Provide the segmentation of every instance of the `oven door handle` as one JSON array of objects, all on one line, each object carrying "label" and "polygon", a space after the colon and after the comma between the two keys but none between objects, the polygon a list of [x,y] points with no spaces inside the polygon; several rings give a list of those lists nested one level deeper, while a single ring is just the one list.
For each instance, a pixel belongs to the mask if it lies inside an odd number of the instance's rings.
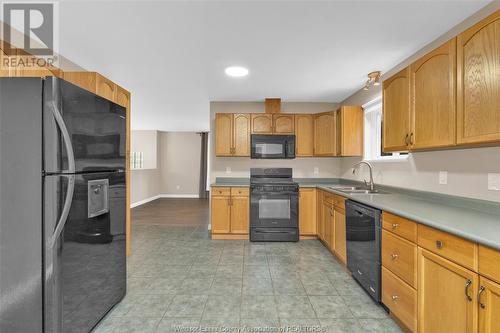
[{"label": "oven door handle", "polygon": [[291,231],[287,231],[271,230],[262,231],[260,230],[256,230],[255,233],[287,233],[291,234],[295,233]]}]

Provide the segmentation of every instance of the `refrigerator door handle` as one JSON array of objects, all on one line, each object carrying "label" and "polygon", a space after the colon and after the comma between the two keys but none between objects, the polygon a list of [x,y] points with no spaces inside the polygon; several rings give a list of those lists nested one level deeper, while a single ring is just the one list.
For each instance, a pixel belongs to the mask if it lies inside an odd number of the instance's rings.
[{"label": "refrigerator door handle", "polygon": [[75,175],[71,174],[62,176],[67,177],[68,181],[68,186],[64,204],[61,215],[57,223],[51,240],[50,241],[50,247],[52,248],[55,244],[60,236],[63,230],[67,220],[72,202],[74,191]]},{"label": "refrigerator door handle", "polygon": [[61,131],[65,145],[67,153],[68,163],[68,170],[64,171],[64,173],[75,173],[75,161],[73,148],[70,136],[61,113],[60,113],[56,103],[52,100],[52,112],[57,124]]}]

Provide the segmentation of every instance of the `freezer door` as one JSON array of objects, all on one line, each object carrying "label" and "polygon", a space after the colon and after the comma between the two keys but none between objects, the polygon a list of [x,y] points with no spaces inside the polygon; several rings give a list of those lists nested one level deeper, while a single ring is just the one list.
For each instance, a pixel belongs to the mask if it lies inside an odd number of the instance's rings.
[{"label": "freezer door", "polygon": [[[70,166],[68,162],[74,157],[75,163],[75,172],[104,171],[125,170],[126,140],[126,112],[125,108],[63,80],[56,78],[45,78],[44,86],[44,170],[49,173],[60,173],[68,170]],[[73,154],[68,154],[67,140]],[[62,122],[56,122],[59,115]]]},{"label": "freezer door", "polygon": [[40,332],[43,326],[42,299],[42,221],[41,217],[42,207],[42,187],[41,122],[42,84],[41,79],[31,78],[0,78],[0,332]]},{"label": "freezer door", "polygon": [[[46,258],[46,286],[45,291],[46,325],[46,332],[89,332],[115,304],[121,300],[125,294],[126,286],[125,225],[125,172],[93,173],[73,175],[47,176],[45,182],[45,229],[47,237],[45,254]],[[74,189],[71,198],[67,217],[64,221],[58,222],[65,206],[67,194],[71,192],[71,178],[74,178]],[[63,223],[64,227],[58,236],[58,223]]]}]

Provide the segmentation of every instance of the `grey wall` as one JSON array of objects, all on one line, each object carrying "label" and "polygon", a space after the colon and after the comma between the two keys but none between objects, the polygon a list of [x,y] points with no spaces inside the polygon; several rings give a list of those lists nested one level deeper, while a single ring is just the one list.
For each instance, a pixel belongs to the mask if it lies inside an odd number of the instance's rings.
[{"label": "grey wall", "polygon": [[[161,163],[158,158],[161,151],[161,147],[159,137],[159,133],[155,131],[132,131],[132,136],[131,145],[132,151],[144,151],[145,165],[146,163],[146,158],[148,161],[147,166],[151,169],[131,170],[131,202],[133,204],[159,195],[161,188]],[[147,148],[153,146],[157,149],[154,152]]]},{"label": "grey wall", "polygon": [[[246,157],[215,157],[214,137],[211,135],[209,145],[209,165],[210,175],[209,179],[212,183],[216,177],[249,177],[249,171],[251,167],[289,167],[293,168],[294,177],[337,177],[340,171],[340,158],[298,158],[291,160],[257,160]],[[210,107],[210,120],[211,134],[214,133],[215,123],[215,113],[264,113],[264,102],[211,102]],[[290,102],[289,102],[282,102],[282,113],[316,113],[334,110],[338,107],[337,103]],[[315,166],[319,169],[319,173],[315,176],[314,171]],[[230,168],[231,172],[227,173],[225,168]]]},{"label": "grey wall", "polygon": [[[500,148],[495,148],[480,148],[456,150],[413,153],[409,160],[393,162],[374,162],[375,174],[375,181],[382,184],[406,187],[414,189],[431,191],[496,201],[500,201],[500,191],[487,191],[487,173],[500,173]],[[383,75],[386,78],[397,72],[425,54],[496,10],[500,9],[500,2],[496,1],[489,5],[452,29],[411,56]],[[363,105],[381,94],[381,88],[374,87],[368,91],[360,90],[340,103],[346,105]],[[352,175],[351,168],[360,158],[342,158],[340,176],[347,178],[360,179],[367,176],[366,172],[356,175]],[[448,185],[439,185],[438,180],[439,171],[448,171]]]}]

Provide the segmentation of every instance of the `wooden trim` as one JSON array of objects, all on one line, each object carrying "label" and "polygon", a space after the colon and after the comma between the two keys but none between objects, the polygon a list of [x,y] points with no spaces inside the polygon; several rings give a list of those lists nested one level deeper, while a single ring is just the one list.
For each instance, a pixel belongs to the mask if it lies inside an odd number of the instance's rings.
[{"label": "wooden trim", "polygon": [[211,239],[214,240],[249,240],[249,235],[247,234],[213,234],[212,232],[211,237]]},{"label": "wooden trim", "polygon": [[265,113],[273,113],[271,114],[277,113],[281,113],[281,98],[266,98],[265,101]]}]

